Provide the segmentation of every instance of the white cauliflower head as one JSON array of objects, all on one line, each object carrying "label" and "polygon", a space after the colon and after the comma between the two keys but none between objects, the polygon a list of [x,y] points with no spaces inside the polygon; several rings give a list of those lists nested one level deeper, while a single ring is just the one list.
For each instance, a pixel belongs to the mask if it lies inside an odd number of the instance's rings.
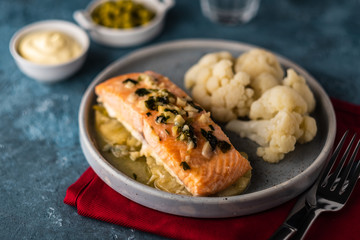
[{"label": "white cauliflower head", "polygon": [[233,61],[233,57],[230,52],[224,51],[220,51],[222,52],[209,53],[205,55],[199,60],[198,64],[204,66],[211,66],[215,64],[221,60],[225,59]]},{"label": "white cauliflower head", "polygon": [[240,72],[235,75],[228,83],[219,85],[219,88],[214,91],[211,97],[211,106],[210,110],[212,114],[213,118],[221,122],[226,122],[235,119],[239,116],[245,116],[249,113],[249,109],[252,103],[253,90],[247,87],[250,82],[249,76],[245,73]]},{"label": "white cauliflower head", "polygon": [[[284,73],[275,55],[262,49],[255,49],[243,54],[235,60],[229,52],[220,52],[207,54],[185,73],[185,88],[192,88],[192,95],[195,101],[211,112],[213,119],[219,122],[229,122],[225,128],[236,132],[242,137],[246,137],[258,143],[257,155],[266,161],[274,163],[283,159],[285,154],[294,150],[296,142],[303,143],[311,141],[316,136],[317,128],[315,119],[308,115],[315,107],[315,98],[304,78],[296,73],[293,69],[287,69],[287,77],[283,79]],[[250,117],[249,121],[234,120],[239,117]]]},{"label": "white cauliflower head", "polygon": [[205,109],[208,110],[210,110],[211,106],[211,95],[207,92],[205,87],[201,84],[196,84],[192,90],[192,93],[193,99]]},{"label": "white cauliflower head", "polygon": [[303,131],[303,133],[298,140],[301,144],[308,142],[310,142],[315,136],[317,132],[317,127],[316,122],[314,118],[307,115],[305,115],[300,126],[300,127]]},{"label": "white cauliflower head", "polygon": [[228,60],[233,61],[233,57],[232,56],[229,52],[224,51],[222,52],[210,53],[205,55],[199,60],[197,64],[193,65],[185,74],[185,87],[187,88],[191,88],[196,84],[199,82],[203,83],[209,78],[212,73],[212,67],[221,60]]},{"label": "white cauliflower head", "polygon": [[214,119],[220,122],[225,122],[236,118],[240,116],[246,116],[249,112],[250,106],[253,101],[253,96],[254,92],[250,87],[250,78],[247,73],[241,72],[234,74],[231,54],[227,52],[220,52],[205,55],[199,62],[189,69],[185,76],[185,86],[188,88],[192,88],[192,95],[194,100],[207,110],[211,111]]},{"label": "white cauliflower head", "polygon": [[313,94],[306,82],[304,78],[296,73],[293,69],[291,69],[291,68],[287,70],[287,75],[285,79],[284,77],[283,84],[283,85],[288,86],[292,88],[300,94],[306,102],[308,107],[308,112],[312,112],[314,110],[315,106],[315,99]]},{"label": "white cauliflower head", "polygon": [[305,114],[307,111],[307,105],[303,98],[293,89],[287,86],[276,86],[266,91],[259,99],[252,103],[249,114],[250,119],[270,119],[276,115],[280,111],[285,110],[291,112],[296,112],[300,114]]},{"label": "white cauliflower head", "polygon": [[284,75],[283,69],[281,67],[275,55],[269,52],[262,49],[253,49],[241,55],[236,61],[235,68],[235,72],[243,71],[250,75],[251,79],[254,79],[262,73],[266,72],[272,75],[279,81],[281,81]]},{"label": "white cauliflower head", "polygon": [[297,140],[301,141],[306,139],[306,141],[312,140],[316,132],[316,127],[314,119],[308,116],[304,117],[299,113],[282,110],[277,113],[274,117],[268,120],[252,120],[248,121],[232,120],[226,125],[226,129],[236,132],[242,137],[246,137],[260,145],[257,150],[257,155],[267,161],[273,163],[275,163],[283,159],[285,154],[294,150]]},{"label": "white cauliflower head", "polygon": [[208,78],[211,74],[211,67],[207,66],[202,66],[198,64],[195,64],[186,72],[184,80],[185,86],[187,88],[191,88],[198,83],[204,84],[207,80]]},{"label": "white cauliflower head", "polygon": [[269,89],[280,84],[280,81],[276,79],[273,75],[267,72],[265,72],[259,75],[251,81],[250,86],[253,88],[254,92],[254,99],[257,99],[262,96],[263,93]]}]

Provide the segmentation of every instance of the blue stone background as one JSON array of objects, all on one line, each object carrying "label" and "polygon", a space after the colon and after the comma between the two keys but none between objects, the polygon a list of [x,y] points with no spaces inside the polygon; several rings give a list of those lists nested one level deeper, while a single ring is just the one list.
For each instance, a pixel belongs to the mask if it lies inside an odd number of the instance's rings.
[{"label": "blue stone background", "polygon": [[[72,15],[75,10],[82,9],[88,4],[89,0],[66,0],[62,1],[50,0],[0,0],[0,117],[0,239],[164,239],[151,234],[79,216],[74,208],[63,204],[66,189],[89,167],[79,146],[77,117],[81,96],[94,77],[113,61],[141,47],[117,49],[100,46],[92,42],[87,60],[83,68],[75,75],[66,81],[51,85],[40,84],[22,74],[11,57],[8,48],[10,37],[19,29],[25,25],[35,21],[50,19],[59,19],[73,21]],[[226,27],[211,23],[201,15],[199,1],[189,0],[176,0],[176,6],[169,12],[163,33],[145,46],[172,40],[195,38],[208,38],[241,41],[266,48],[286,57],[302,66],[316,78],[330,96],[360,105],[360,0],[339,1],[333,0],[314,1],[308,0],[263,0],[258,15],[248,24],[235,27]]]}]

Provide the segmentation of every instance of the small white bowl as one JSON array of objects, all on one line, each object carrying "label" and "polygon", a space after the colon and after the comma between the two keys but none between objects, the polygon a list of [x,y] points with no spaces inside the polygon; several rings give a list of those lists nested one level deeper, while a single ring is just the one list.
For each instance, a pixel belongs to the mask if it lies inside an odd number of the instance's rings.
[{"label": "small white bowl", "polygon": [[77,23],[83,28],[88,31],[94,41],[100,44],[113,47],[127,47],[139,45],[152,39],[160,33],[163,27],[166,13],[174,4],[174,0],[133,0],[142,4],[157,14],[149,24],[131,29],[113,29],[96,24],[91,18],[91,12],[99,5],[110,0],[95,0],[90,3],[85,10],[81,10],[75,11],[73,16]]},{"label": "small white bowl", "polygon": [[[50,83],[66,79],[72,75],[81,68],[86,58],[90,43],[89,38],[84,30],[83,30],[75,24],[66,21],[58,20],[47,20],[45,21],[36,22],[26,26],[16,32],[10,40],[10,51],[16,63],[22,72],[29,77],[39,81],[39,82]],[[47,65],[35,63],[25,59],[18,53],[18,45],[24,36],[33,32],[44,31],[44,30],[59,31],[72,37],[82,46],[82,52],[79,56],[64,63],[58,64]]]}]

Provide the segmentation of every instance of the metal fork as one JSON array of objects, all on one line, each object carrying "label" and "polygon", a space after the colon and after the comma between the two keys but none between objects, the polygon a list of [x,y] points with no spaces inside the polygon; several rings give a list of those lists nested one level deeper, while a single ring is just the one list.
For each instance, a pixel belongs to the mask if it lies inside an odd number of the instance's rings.
[{"label": "metal fork", "polygon": [[360,161],[355,161],[360,145],[360,140],[358,141],[350,159],[345,167],[345,163],[356,137],[355,133],[342,156],[340,161],[334,171],[331,171],[333,168],[346,139],[349,131],[346,131],[327,164],[319,178],[312,188],[300,197],[286,220],[270,239],[303,239],[312,224],[319,214],[326,211],[337,211],[343,208],[354,188],[359,177],[360,171]]}]

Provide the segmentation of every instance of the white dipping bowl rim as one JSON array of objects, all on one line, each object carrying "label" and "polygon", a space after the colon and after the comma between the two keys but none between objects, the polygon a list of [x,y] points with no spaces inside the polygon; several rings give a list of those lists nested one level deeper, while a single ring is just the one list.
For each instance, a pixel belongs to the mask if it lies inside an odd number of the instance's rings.
[{"label": "white dipping bowl rim", "polygon": [[[54,20],[45,20],[32,23],[23,27],[14,33],[10,41],[9,46],[10,52],[21,71],[28,76],[40,82],[55,82],[66,79],[79,70],[85,61],[90,45],[90,40],[85,31],[74,23],[62,20]],[[31,33],[45,30],[58,31],[62,32],[70,36],[80,44],[82,48],[82,53],[78,56],[69,60],[69,61],[57,64],[39,64],[26,59],[21,56],[18,51],[18,45],[23,37]],[[45,76],[46,72],[55,74],[50,77]]]}]

